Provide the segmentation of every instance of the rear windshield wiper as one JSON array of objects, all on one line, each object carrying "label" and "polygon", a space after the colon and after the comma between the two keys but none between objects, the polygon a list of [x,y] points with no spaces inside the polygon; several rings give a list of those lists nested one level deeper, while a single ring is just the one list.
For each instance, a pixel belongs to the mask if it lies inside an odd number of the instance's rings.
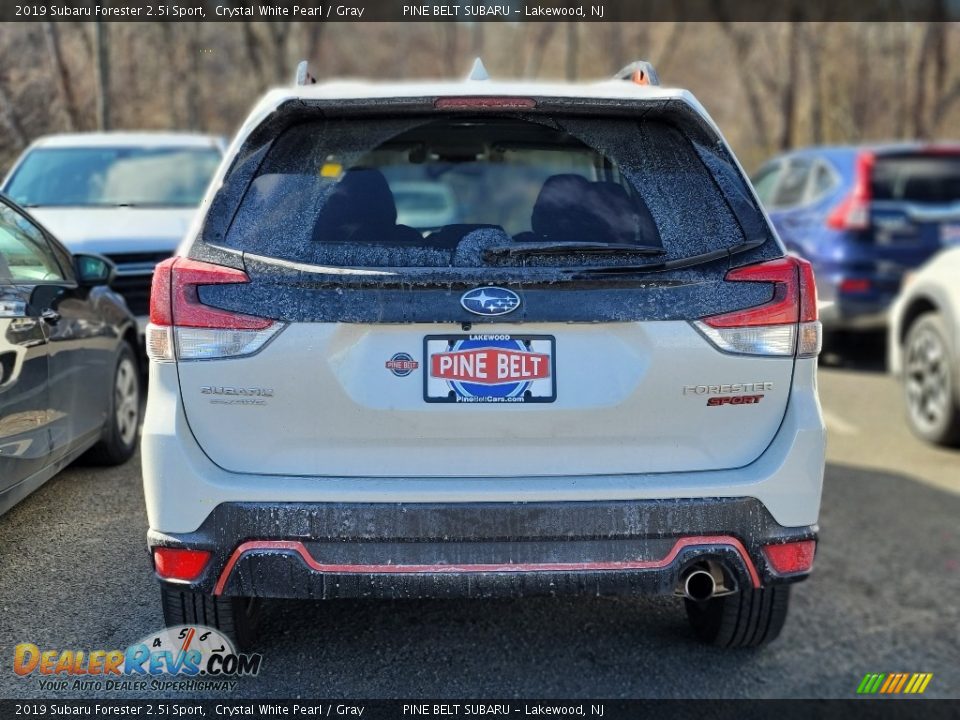
[{"label": "rear windshield wiper", "polygon": [[597,254],[610,254],[629,253],[643,255],[662,255],[666,252],[663,248],[656,246],[647,246],[623,243],[583,242],[566,241],[549,241],[545,242],[521,242],[490,247],[483,251],[484,261],[499,257],[516,257],[532,255],[557,255],[582,253]]},{"label": "rear windshield wiper", "polygon": [[682,258],[659,262],[631,265],[602,266],[571,268],[566,271],[575,278],[603,275],[629,274],[655,272],[683,269],[723,259],[761,247],[768,241],[764,239],[747,241],[728,247]]}]

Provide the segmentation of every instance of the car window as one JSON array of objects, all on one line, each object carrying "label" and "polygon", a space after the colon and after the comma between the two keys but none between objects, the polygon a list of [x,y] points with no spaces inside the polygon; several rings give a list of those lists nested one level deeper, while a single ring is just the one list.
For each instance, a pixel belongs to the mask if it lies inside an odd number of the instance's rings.
[{"label": "car window", "polygon": [[[485,248],[535,242],[578,242],[653,247],[675,257],[716,249],[718,240],[731,245],[744,241],[744,232],[716,178],[696,147],[680,130],[666,122],[563,116],[460,118],[423,116],[389,119],[337,119],[300,123],[281,133],[273,143],[240,202],[225,238],[227,246],[262,256],[334,266],[421,267],[484,267],[491,264],[553,266],[616,261],[620,256],[529,255],[491,260]],[[723,181],[730,192],[747,189],[739,174],[731,173]],[[637,255],[623,254],[623,261],[637,262]]]},{"label": "car window", "polygon": [[753,186],[761,202],[765,205],[769,205],[778,180],[781,176],[783,167],[782,164],[771,164],[762,168],[756,173],[752,179]]},{"label": "car window", "polygon": [[785,169],[772,199],[772,205],[779,209],[789,208],[801,204],[804,198],[811,167],[811,161],[796,159],[789,162]]},{"label": "car window", "polygon": [[4,259],[0,266],[0,282],[26,283],[64,280],[63,275],[48,242],[39,229],[23,216],[7,205],[0,203],[0,255]]},{"label": "car window", "polygon": [[810,200],[815,201],[821,199],[835,188],[838,182],[838,178],[836,172],[828,165],[824,162],[818,162],[815,167],[813,173]]},{"label": "car window", "polygon": [[92,147],[88,148],[39,148],[30,152],[16,170],[4,191],[22,206],[116,206],[191,207],[199,204],[209,181],[219,164],[221,156],[214,148],[176,148]]},{"label": "car window", "polygon": [[899,200],[918,203],[953,203],[960,199],[960,155],[928,153],[924,154],[908,154],[878,157],[871,176],[872,196],[877,200]]}]

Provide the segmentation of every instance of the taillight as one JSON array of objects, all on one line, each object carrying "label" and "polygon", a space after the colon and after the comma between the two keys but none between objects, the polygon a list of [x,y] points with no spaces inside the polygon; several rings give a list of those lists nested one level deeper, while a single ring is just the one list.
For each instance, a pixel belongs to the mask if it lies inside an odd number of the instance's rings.
[{"label": "taillight", "polygon": [[157,574],[163,579],[185,581],[193,581],[201,575],[211,556],[211,551],[195,550],[181,548],[159,547],[154,549],[154,561]]},{"label": "taillight", "polygon": [[236,357],[252,354],[258,350],[281,329],[282,325],[271,320],[204,305],[199,298],[198,288],[203,285],[249,283],[249,278],[245,271],[184,258],[169,258],[156,266],[151,289],[150,318],[146,336],[147,353],[151,360],[159,362]]},{"label": "taillight", "polygon": [[816,290],[812,266],[805,260],[792,256],[732,269],[725,276],[726,282],[760,282],[773,284],[773,298],[763,305],[704,318],[695,323],[699,330],[720,349],[728,353],[769,356],[815,357],[819,353],[821,342],[821,329],[818,317]]},{"label": "taillight", "polygon": [[871,183],[871,176],[875,161],[875,154],[867,152],[862,152],[856,157],[854,186],[851,191],[828,215],[826,222],[829,227],[840,230],[863,230],[869,227],[870,220],[870,203],[872,198]]},{"label": "taillight", "polygon": [[859,294],[869,292],[872,285],[871,280],[867,278],[846,278],[841,281],[838,287],[838,292],[842,294]]},{"label": "taillight", "polygon": [[764,546],[763,551],[772,569],[777,573],[782,575],[809,571],[812,567],[817,543],[813,540],[800,541],[768,545]]}]

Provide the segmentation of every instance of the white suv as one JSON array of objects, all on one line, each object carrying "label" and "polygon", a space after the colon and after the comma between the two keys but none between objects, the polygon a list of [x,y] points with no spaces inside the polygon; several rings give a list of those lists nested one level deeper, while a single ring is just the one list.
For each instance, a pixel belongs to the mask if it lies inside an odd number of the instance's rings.
[{"label": "white suv", "polygon": [[[167,623],[213,623],[243,643],[250,640],[257,597],[392,597],[658,593],[685,596],[688,616],[701,639],[725,646],[761,645],[777,636],[785,620],[790,584],[809,575],[814,554],[824,461],[824,429],[814,383],[820,332],[810,265],[786,254],[715,124],[689,92],[650,85],[653,74],[640,62],[606,83],[583,85],[480,81],[397,84],[332,83],[272,91],[259,103],[239,133],[205,201],[206,212],[176,258],[162,264],[155,275],[147,340],[152,363],[142,451],[149,535]],[[440,228],[398,224],[395,187],[433,183],[455,199],[456,218]]]}]

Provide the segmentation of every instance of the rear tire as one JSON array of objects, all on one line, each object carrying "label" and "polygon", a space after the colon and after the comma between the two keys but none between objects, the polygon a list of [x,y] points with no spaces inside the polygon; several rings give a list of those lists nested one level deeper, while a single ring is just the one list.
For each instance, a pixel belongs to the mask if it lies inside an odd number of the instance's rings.
[{"label": "rear tire", "polygon": [[112,466],[123,464],[134,454],[137,444],[140,415],[141,393],[140,376],[135,354],[130,344],[124,341],[120,344],[110,388],[110,399],[108,405],[108,416],[102,439],[88,451],[86,459],[92,464]]},{"label": "rear tire", "polygon": [[903,349],[903,385],[908,424],[915,435],[931,443],[947,446],[960,446],[960,405],[955,380],[958,370],[950,353],[946,325],[938,313],[927,313],[916,319],[908,330]]},{"label": "rear tire", "polygon": [[161,589],[161,599],[165,624],[168,628],[181,625],[201,625],[214,628],[230,638],[238,651],[250,648],[255,641],[259,608],[258,599],[239,597],[220,597],[162,584]]},{"label": "rear tire", "polygon": [[778,637],[785,623],[788,611],[790,586],[781,585],[758,589],[744,589],[732,594],[712,598],[704,602],[698,602],[685,599],[686,609],[689,621],[699,639],[706,643],[726,648],[757,647],[767,644]]}]

